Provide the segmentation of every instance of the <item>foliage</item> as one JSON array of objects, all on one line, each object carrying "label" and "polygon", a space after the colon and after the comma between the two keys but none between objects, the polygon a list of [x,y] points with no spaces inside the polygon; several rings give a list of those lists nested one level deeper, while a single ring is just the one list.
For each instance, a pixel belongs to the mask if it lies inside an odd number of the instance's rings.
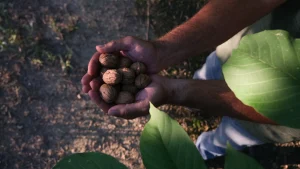
[{"label": "foliage", "polygon": [[228,143],[225,159],[225,169],[262,169],[264,168],[253,159],[246,155],[234,149]]},{"label": "foliage", "polygon": [[142,134],[140,143],[140,147],[143,160],[144,164],[147,169],[171,168],[186,169],[201,168],[205,169],[206,167],[202,158],[196,147],[182,127],[178,123],[178,122],[172,119],[166,114],[162,112],[156,108],[151,104],[150,109],[151,119],[146,125]]},{"label": "foliage", "polygon": [[[179,124],[165,113],[157,109],[151,103],[150,108],[151,119],[146,125],[140,139],[140,146],[143,162],[147,169],[188,169],[205,169],[207,168],[200,154],[187,134]],[[56,164],[53,169],[98,169],[102,168],[109,169],[114,169],[118,168],[122,169],[126,167],[111,156],[100,153],[79,153],[66,157]],[[253,159],[235,150],[229,146],[227,151],[225,169],[262,169],[262,167]]]},{"label": "foliage", "polygon": [[58,163],[57,163],[53,169],[69,169],[67,168],[74,169],[103,169],[101,168],[110,169],[127,169],[127,167],[121,163],[119,162],[114,158],[108,155],[102,153],[90,152],[88,153],[79,153],[68,156],[63,159]]},{"label": "foliage", "polygon": [[256,111],[282,125],[296,128],[300,128],[299,118],[300,106],[299,102],[300,90],[300,39],[294,39],[290,37],[288,32],[280,30],[275,30],[271,31],[266,31],[256,34],[247,36],[242,39],[238,48],[233,51],[232,55],[229,59],[223,66],[223,71],[226,82],[237,97],[239,99],[245,104],[251,106],[256,109]]}]

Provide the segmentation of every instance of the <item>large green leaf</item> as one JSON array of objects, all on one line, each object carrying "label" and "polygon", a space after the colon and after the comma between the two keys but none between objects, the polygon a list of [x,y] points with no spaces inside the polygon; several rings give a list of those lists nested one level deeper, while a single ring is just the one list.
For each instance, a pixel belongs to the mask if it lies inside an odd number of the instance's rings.
[{"label": "large green leaf", "polygon": [[225,161],[225,169],[263,169],[263,167],[252,158],[234,149],[228,144],[226,152]]},{"label": "large green leaf", "polygon": [[227,83],[238,99],[239,99],[245,104],[253,107],[256,111],[282,125],[296,128],[300,128],[300,44],[300,39],[294,39],[290,37],[288,32],[280,30],[275,30],[271,31],[266,31],[252,35],[245,36],[241,41],[238,49],[234,50],[231,57],[229,59],[223,66],[223,72]]},{"label": "large green leaf", "polygon": [[170,118],[168,115],[154,107],[151,103],[150,108],[151,119],[146,125],[141,136],[140,141],[140,148],[142,156],[143,162],[147,169],[199,169],[207,169],[202,158],[196,147],[192,141],[184,130],[178,123],[178,122]]},{"label": "large green leaf", "polygon": [[56,164],[53,168],[54,169],[127,169],[127,167],[118,161],[113,157],[102,153],[90,152],[88,153],[81,153],[73,154],[64,158]]}]

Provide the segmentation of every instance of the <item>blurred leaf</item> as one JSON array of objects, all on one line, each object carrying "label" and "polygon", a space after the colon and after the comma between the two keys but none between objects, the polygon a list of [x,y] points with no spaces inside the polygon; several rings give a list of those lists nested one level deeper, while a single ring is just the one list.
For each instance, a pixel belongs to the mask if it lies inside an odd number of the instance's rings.
[{"label": "blurred leaf", "polygon": [[147,169],[166,169],[164,168],[173,169],[207,169],[202,158],[196,147],[182,127],[178,123],[178,122],[172,119],[165,113],[161,111],[156,108],[150,103],[150,110],[151,118],[145,127],[142,133],[140,140],[140,148],[142,156],[143,162]]},{"label": "blurred leaf", "polygon": [[228,143],[227,147],[225,159],[225,168],[223,169],[263,169],[263,167],[259,164],[252,158],[234,149]]},{"label": "blurred leaf", "polygon": [[228,85],[238,98],[245,104],[253,107],[256,111],[282,125],[296,128],[300,128],[300,106],[299,102],[300,92],[300,39],[294,39],[290,37],[288,32],[280,30],[273,30],[271,31],[266,31],[252,35],[245,36],[241,41],[238,49],[234,50],[231,57],[229,59],[223,66],[223,72]]},{"label": "blurred leaf", "polygon": [[68,156],[64,158],[56,164],[53,168],[54,169],[127,169],[127,167],[121,163],[111,156],[102,153],[90,152],[88,153],[79,153]]}]

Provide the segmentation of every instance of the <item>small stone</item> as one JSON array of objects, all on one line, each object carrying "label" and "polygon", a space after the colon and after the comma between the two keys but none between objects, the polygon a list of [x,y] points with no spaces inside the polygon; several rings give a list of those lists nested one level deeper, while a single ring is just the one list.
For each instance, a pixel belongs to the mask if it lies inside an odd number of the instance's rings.
[{"label": "small stone", "polygon": [[24,111],[24,116],[27,117],[29,115],[29,111]]}]

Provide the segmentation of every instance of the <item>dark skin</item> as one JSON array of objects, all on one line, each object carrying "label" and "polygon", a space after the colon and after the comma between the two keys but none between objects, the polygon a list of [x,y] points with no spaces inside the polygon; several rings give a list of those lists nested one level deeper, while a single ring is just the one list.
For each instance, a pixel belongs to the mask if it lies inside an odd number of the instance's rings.
[{"label": "dark skin", "polygon": [[[194,80],[170,79],[156,75],[159,71],[169,66],[179,63],[188,58],[199,54],[209,49],[212,49],[228,39],[242,29],[269,13],[286,0],[228,0],[224,1],[212,0],[196,14],[196,15],[186,22],[171,31],[162,37],[152,42],[143,40],[133,37],[128,37],[110,42],[102,46],[96,46],[97,51],[90,60],[88,67],[88,72],[82,77],[83,90],[104,112],[114,116],[130,119],[146,115],[149,113],[149,100],[156,106],[164,104],[173,104],[202,109],[206,114],[226,116],[260,123],[277,124],[271,120],[262,116],[251,107],[244,105],[241,101],[237,99],[233,93],[223,80]],[[102,83],[99,79],[100,64],[98,60],[100,53],[111,53],[116,52],[124,57],[128,57],[134,61],[139,61],[145,63],[148,68],[148,73],[151,74],[152,82],[150,85],[136,95],[136,102],[132,104],[120,105],[109,105],[103,102],[99,94],[99,88]]]}]

